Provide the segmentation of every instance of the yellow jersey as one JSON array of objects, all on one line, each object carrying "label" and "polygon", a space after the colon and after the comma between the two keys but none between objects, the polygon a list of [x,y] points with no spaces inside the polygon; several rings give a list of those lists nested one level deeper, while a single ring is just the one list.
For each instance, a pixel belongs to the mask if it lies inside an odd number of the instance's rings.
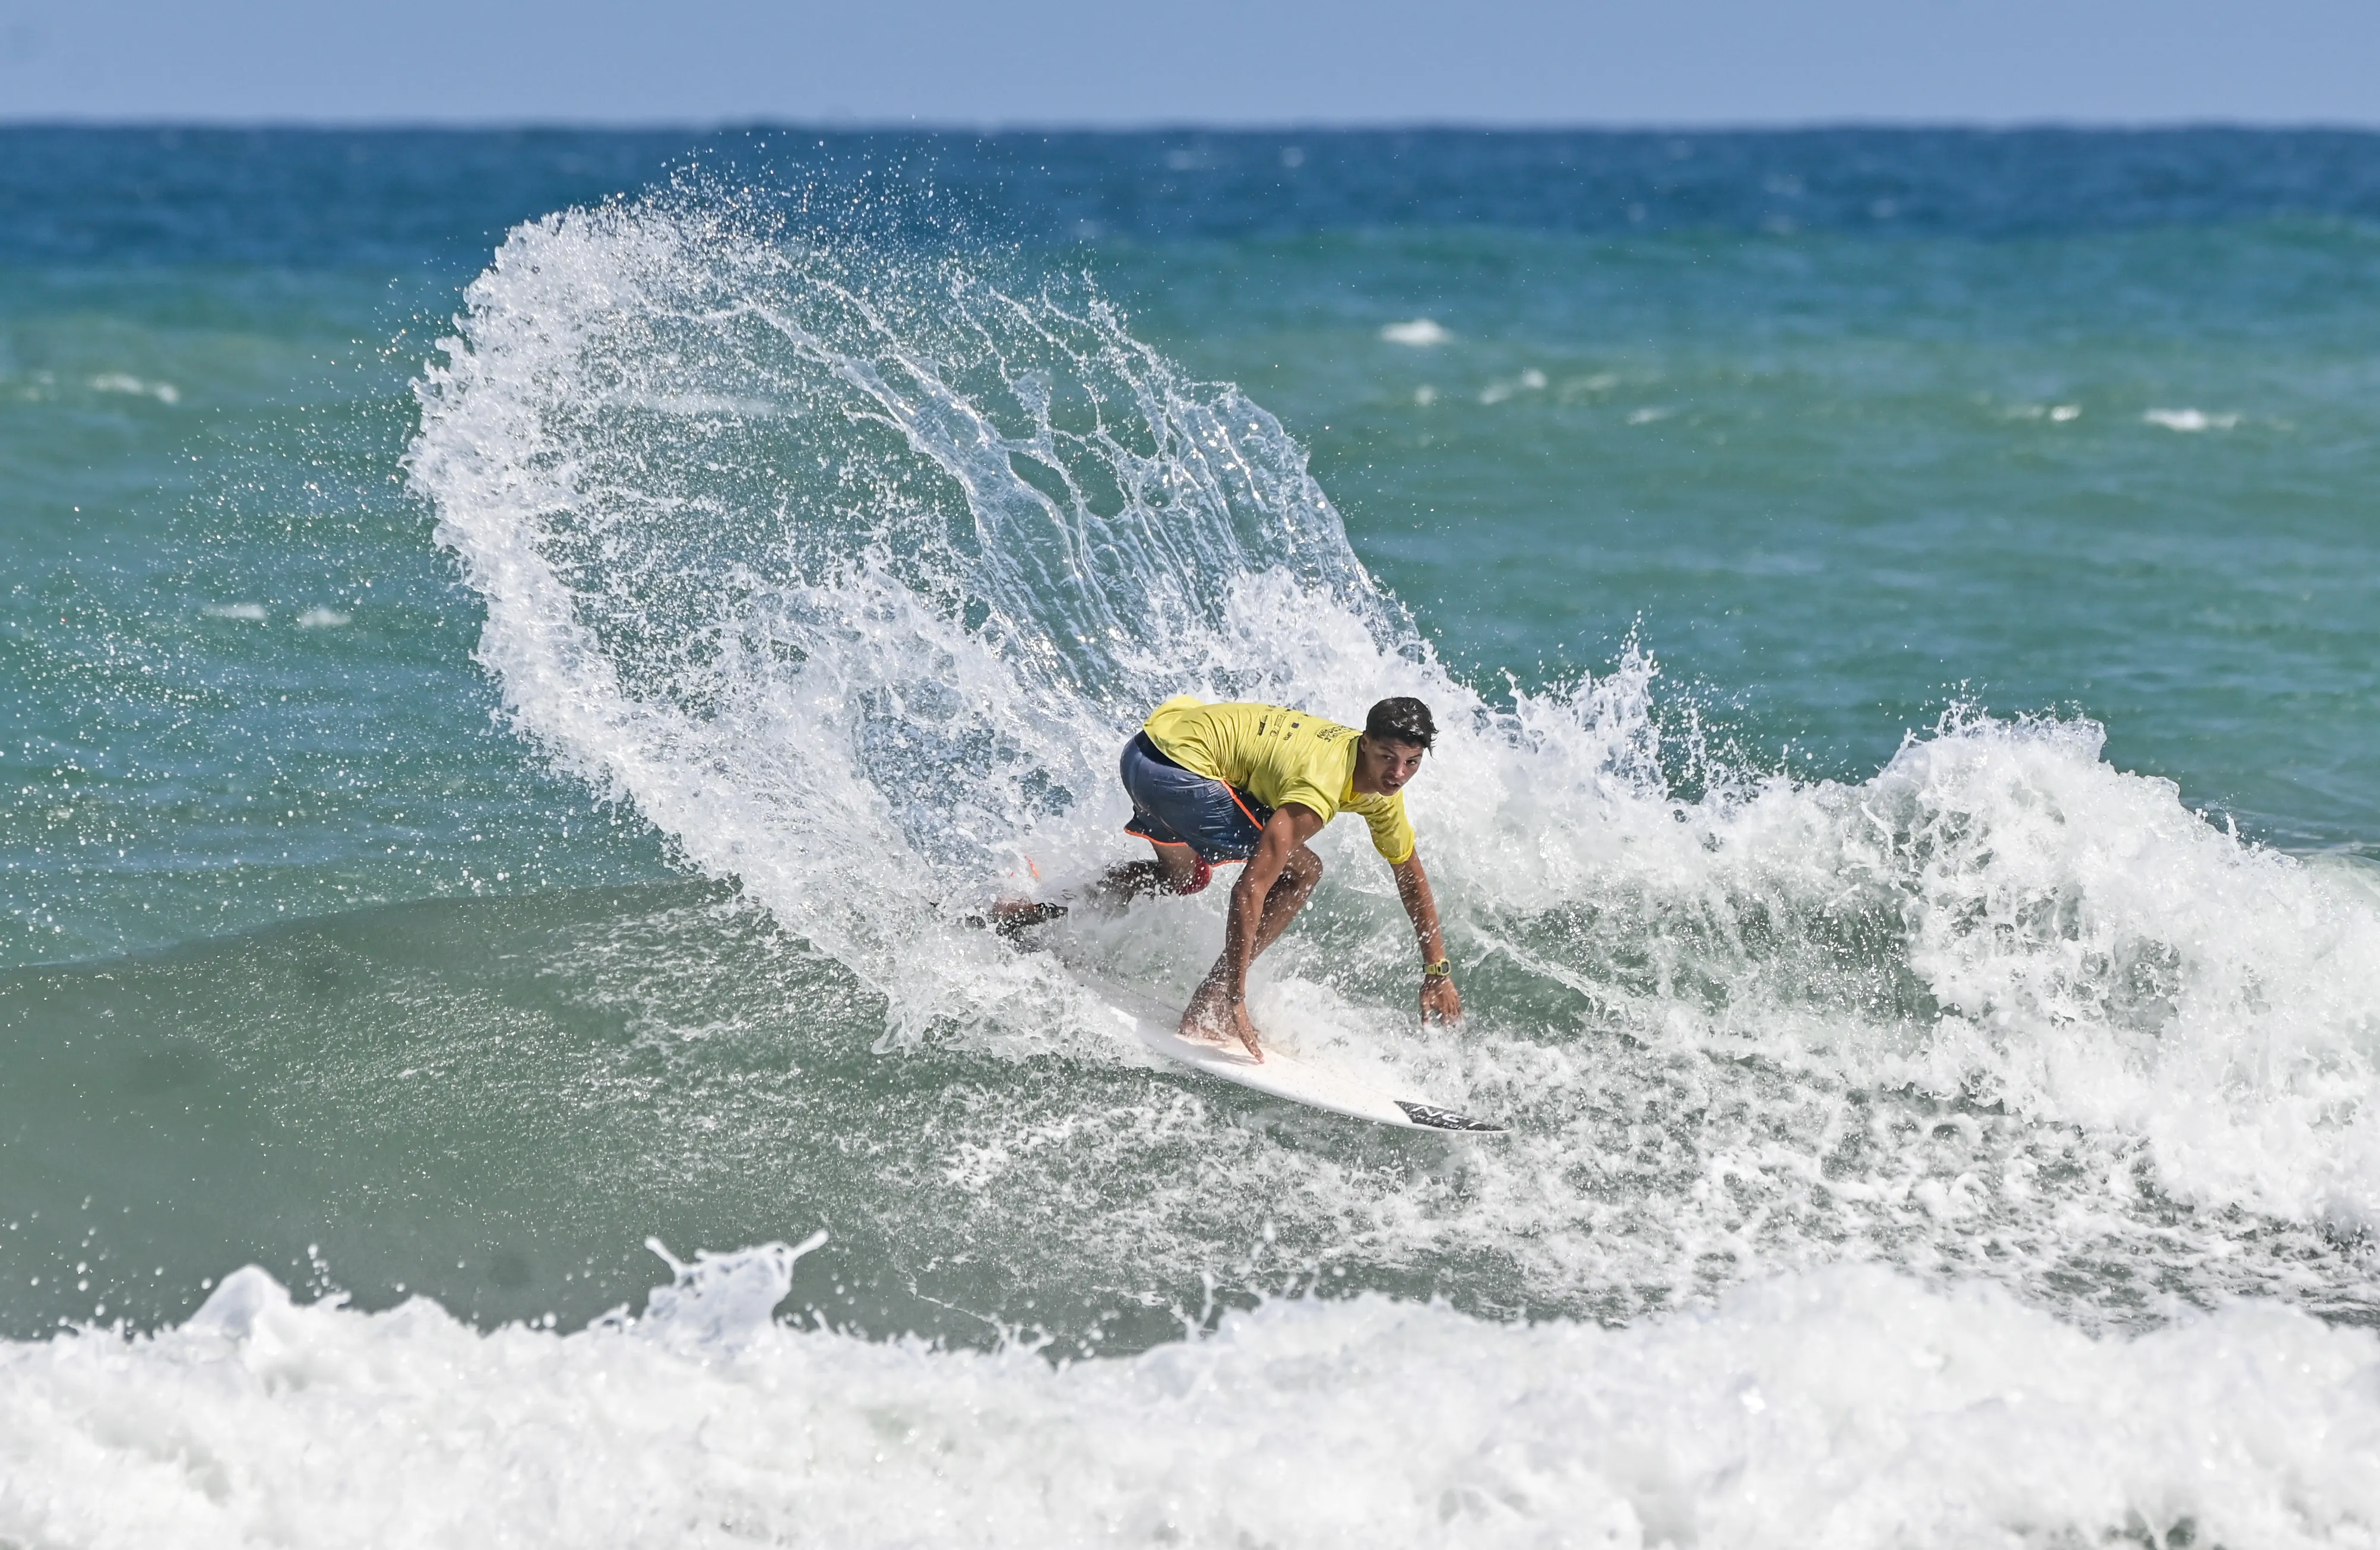
[{"label": "yellow jersey", "polygon": [[1402,793],[1358,794],[1353,787],[1359,731],[1290,708],[1250,702],[1207,705],[1185,694],[1164,702],[1148,718],[1143,730],[1160,751],[1190,771],[1245,791],[1268,809],[1293,802],[1316,813],[1327,824],[1342,810],[1362,816],[1368,825],[1375,848],[1390,865],[1402,865],[1415,854],[1415,837],[1405,812]]}]

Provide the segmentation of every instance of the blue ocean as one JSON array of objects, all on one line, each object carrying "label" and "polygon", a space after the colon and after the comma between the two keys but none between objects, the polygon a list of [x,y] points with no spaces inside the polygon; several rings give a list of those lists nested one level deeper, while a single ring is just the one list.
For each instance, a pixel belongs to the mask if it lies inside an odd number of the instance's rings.
[{"label": "blue ocean", "polygon": [[[0,144],[0,1545],[2326,1546],[2380,1529],[2380,135],[2305,131],[1597,133],[274,132],[6,127]],[[1347,722],[1388,695],[1427,700],[1443,733],[1407,793],[1468,1015],[1422,1026],[1412,929],[1359,822],[1327,829],[1318,895],[1250,982],[1256,1023],[1295,1056],[1506,1121],[1494,1138],[1391,1132],[1213,1083],[1120,1039],[1100,980],[1179,1005],[1220,946],[1225,890],[1074,915],[1012,942],[975,923],[1001,897],[1058,898],[1135,853],[1115,756],[1151,707],[1175,694],[1291,704]]]}]

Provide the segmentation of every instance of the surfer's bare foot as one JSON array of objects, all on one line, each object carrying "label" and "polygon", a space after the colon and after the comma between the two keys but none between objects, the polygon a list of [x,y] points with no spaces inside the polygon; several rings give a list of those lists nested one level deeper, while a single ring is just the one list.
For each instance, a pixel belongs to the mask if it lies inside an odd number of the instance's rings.
[{"label": "surfer's bare foot", "polygon": [[1233,1034],[1245,1047],[1255,1062],[1262,1063],[1265,1058],[1258,1042],[1258,1035],[1244,1004],[1234,1003],[1232,1009],[1233,1023]]},{"label": "surfer's bare foot", "polygon": [[1012,937],[1029,927],[1067,914],[1065,905],[1015,898],[998,900],[986,910],[986,922],[1000,935]]},{"label": "surfer's bare foot", "polygon": [[1229,1000],[1220,987],[1211,983],[1202,986],[1184,1014],[1179,1031],[1185,1039],[1227,1046],[1234,1040],[1243,1046],[1255,1062],[1262,1063],[1264,1058],[1256,1030],[1243,1002]]}]

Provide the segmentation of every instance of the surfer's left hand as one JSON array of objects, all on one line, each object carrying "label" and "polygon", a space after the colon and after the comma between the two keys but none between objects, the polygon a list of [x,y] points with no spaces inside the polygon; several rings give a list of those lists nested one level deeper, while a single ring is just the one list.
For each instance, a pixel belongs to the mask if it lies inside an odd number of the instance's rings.
[{"label": "surfer's left hand", "polygon": [[1425,977],[1419,995],[1421,1014],[1425,1023],[1459,1022],[1463,1013],[1460,995],[1451,976]]}]

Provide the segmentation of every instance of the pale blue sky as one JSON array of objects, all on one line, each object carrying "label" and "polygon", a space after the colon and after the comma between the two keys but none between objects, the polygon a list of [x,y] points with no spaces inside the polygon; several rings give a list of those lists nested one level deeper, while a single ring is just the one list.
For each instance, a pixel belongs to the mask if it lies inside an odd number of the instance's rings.
[{"label": "pale blue sky", "polygon": [[371,6],[285,0],[0,0],[0,119],[690,124],[754,121],[1090,126],[1398,123],[1689,125],[1831,122],[2319,123],[2380,126],[2380,0],[1648,0],[1565,5],[1529,0],[1422,5],[1404,0],[1197,0],[1160,6],[1055,0],[872,5],[685,0],[668,6],[602,0],[425,0]]}]

